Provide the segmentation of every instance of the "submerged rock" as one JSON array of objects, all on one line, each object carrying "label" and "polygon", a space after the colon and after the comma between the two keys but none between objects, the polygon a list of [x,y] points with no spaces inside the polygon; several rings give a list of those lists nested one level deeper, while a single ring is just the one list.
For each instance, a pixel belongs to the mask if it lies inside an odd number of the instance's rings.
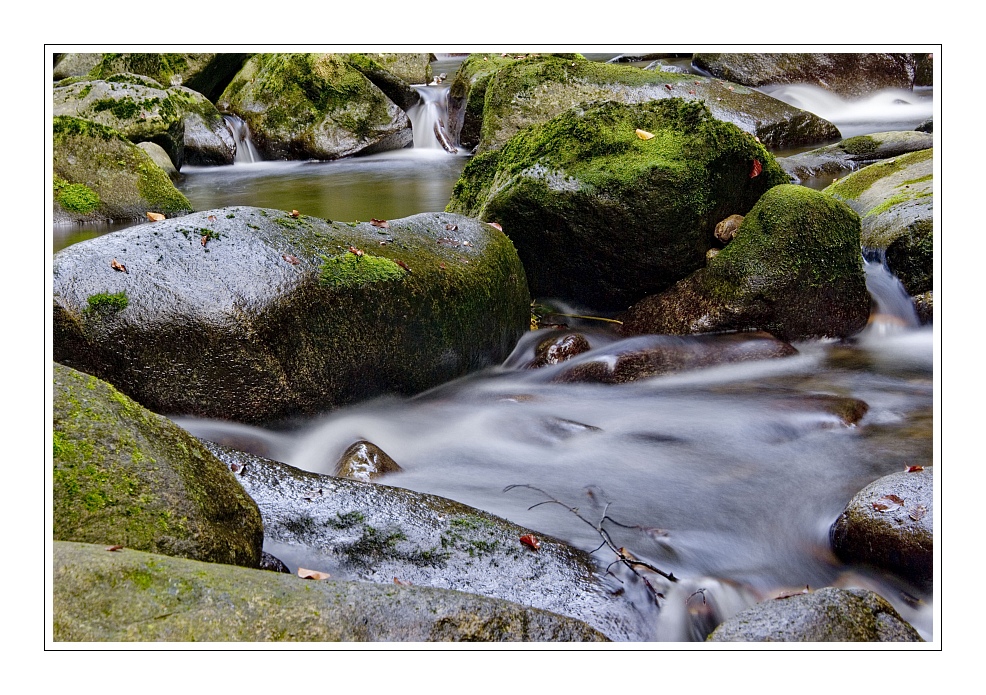
[{"label": "submerged rock", "polygon": [[[493,227],[473,219],[441,213],[426,213],[388,222],[345,224],[270,209],[231,207],[138,226],[71,246],[54,255],[54,359],[101,377],[156,412],[255,422],[318,412],[386,393],[412,394],[504,360],[530,323],[530,302],[523,269],[509,239]],[[91,296],[125,294],[127,305],[107,313],[87,312]],[[457,246],[442,242],[455,236]],[[113,260],[127,272],[111,267]]]},{"label": "submerged rock", "polygon": [[185,560],[129,550],[108,553],[101,547],[77,543],[54,543],[52,638],[57,642],[477,642],[531,642],[606,641],[605,637],[584,623],[552,613],[499,600],[431,587],[372,584],[352,581],[302,579],[298,576]]},{"label": "submerged rock", "polygon": [[[335,578],[448,589],[487,596],[557,613],[584,621],[613,640],[635,639],[646,628],[638,611],[599,575],[591,556],[560,541],[452,500],[386,485],[320,475],[204,442],[225,464],[236,467],[236,477],[258,505],[264,520],[266,547],[291,566],[300,566],[329,573]],[[535,534],[540,542],[536,550],[519,540],[525,534]]]},{"label": "submerged rock", "polygon": [[695,53],[692,60],[692,66],[716,77],[753,87],[783,84],[807,84],[814,85],[848,98],[860,96],[886,88],[912,89],[915,82],[916,62],[913,54],[896,53]]},{"label": "submerged rock", "polygon": [[[503,148],[472,157],[456,184],[447,210],[499,223],[516,245],[534,296],[559,297],[602,310],[621,310],[634,301],[665,288],[705,264],[705,252],[714,244],[714,225],[730,214],[747,212],[765,191],[788,180],[763,146],[731,124],[714,119],[702,104],[677,99],[632,105],[610,103],[571,111],[521,132]],[[654,135],[647,140],[638,136],[637,129]]]},{"label": "submerged rock", "polygon": [[[53,399],[53,538],[102,544],[206,561],[257,567],[260,563],[263,531],[257,506],[244,492],[228,469],[196,440],[165,418],[150,412],[95,377],[55,363]],[[94,302],[90,311],[101,311]]]},{"label": "submerged rock", "polygon": [[924,641],[913,627],[901,618],[895,609],[879,595],[867,590],[826,587],[813,592],[765,601],[741,612],[718,626],[708,637],[709,642],[920,642]]},{"label": "submerged rock", "polygon": [[924,149],[870,165],[825,188],[826,193],[850,206],[862,219],[862,243],[865,249],[880,251],[884,256],[887,266],[901,282],[910,295],[914,295],[933,290],[934,258],[934,184],[933,149]]},{"label": "submerged rock", "polygon": [[251,57],[216,102],[223,111],[235,114],[247,122],[255,145],[265,159],[309,159],[330,160],[348,156],[403,148],[412,142],[411,126],[406,114],[363,74],[347,61],[345,55],[314,53],[265,53]]},{"label": "submerged rock", "polygon": [[933,469],[929,467],[917,471],[895,473],[876,480],[854,496],[831,529],[832,546],[837,555],[848,561],[868,563],[893,571],[924,588],[931,585],[933,578],[934,529],[933,524]]},{"label": "submerged rock", "polygon": [[732,242],[701,269],[665,292],[640,301],[622,316],[621,332],[625,335],[656,333],[684,334],[728,330],[764,330],[785,341],[816,337],[848,337],[865,327],[871,306],[860,251],[860,220],[851,208],[823,193],[795,185],[771,187],[747,215]]},{"label": "submerged rock", "polygon": [[362,440],[351,445],[341,456],[334,469],[334,476],[367,482],[380,477],[388,473],[401,472],[403,469],[388,454],[371,442]]},{"label": "submerged rock", "polygon": [[175,187],[166,172],[154,162],[148,154],[117,131],[90,121],[68,116],[58,116],[53,119],[53,220],[56,224],[92,222],[145,220],[147,211],[170,215],[181,215],[191,211],[191,204]]},{"label": "submerged rock", "polygon": [[591,346],[586,338],[580,334],[565,334],[560,336],[547,338],[536,345],[534,358],[528,368],[537,368],[561,363],[590,350]]}]

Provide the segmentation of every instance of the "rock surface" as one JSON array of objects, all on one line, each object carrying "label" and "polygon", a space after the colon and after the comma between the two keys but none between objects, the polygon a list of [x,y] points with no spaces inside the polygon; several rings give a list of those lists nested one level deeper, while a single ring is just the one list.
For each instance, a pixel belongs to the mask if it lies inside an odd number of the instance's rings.
[{"label": "rock surface", "polygon": [[778,164],[799,183],[809,178],[825,174],[832,175],[841,175],[852,172],[874,162],[933,147],[934,141],[933,134],[914,131],[892,131],[858,136],[846,139],[838,143],[788,157],[778,158]]}]

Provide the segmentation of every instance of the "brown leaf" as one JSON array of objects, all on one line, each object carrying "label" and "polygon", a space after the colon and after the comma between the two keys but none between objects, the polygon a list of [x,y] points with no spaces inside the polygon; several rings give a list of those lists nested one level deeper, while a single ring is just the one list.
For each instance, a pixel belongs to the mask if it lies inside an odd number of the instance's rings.
[{"label": "brown leaf", "polygon": [[458,229],[457,225],[453,224],[446,224],[445,229],[448,231],[457,231]]},{"label": "brown leaf", "polygon": [[146,212],[146,217],[151,221],[161,221],[167,218],[164,214],[153,212]]},{"label": "brown leaf", "polygon": [[789,598],[796,596],[810,593],[809,585],[806,585],[805,589],[801,591],[784,594],[778,596],[773,600],[777,600]]},{"label": "brown leaf", "polygon": [[126,266],[120,263],[114,258],[111,261],[110,266],[115,270],[121,272],[128,273]]},{"label": "brown leaf", "polygon": [[208,235],[202,235],[200,240],[203,247],[206,247],[207,243],[208,243],[209,237]]},{"label": "brown leaf", "polygon": [[412,585],[411,582],[401,580],[396,577],[394,577],[393,582],[395,584],[403,586],[408,586]]},{"label": "brown leaf", "polygon": [[294,209],[290,212],[290,216],[294,218],[298,218],[300,216],[300,212],[298,210]]},{"label": "brown leaf", "polygon": [[411,272],[411,270],[407,264],[404,261],[398,260],[393,261],[407,272]]},{"label": "brown leaf", "polygon": [[918,521],[924,517],[927,513],[927,508],[924,504],[919,504],[912,510],[909,513],[910,518],[915,521]]},{"label": "brown leaf", "polygon": [[104,548],[107,551],[118,551],[124,548],[124,546],[120,545],[115,545]]},{"label": "brown leaf", "polygon": [[493,222],[486,223],[493,227],[502,232],[503,230],[502,226],[497,223]]},{"label": "brown leaf", "polygon": [[372,226],[384,228],[389,228],[389,221],[372,218],[370,222]]},{"label": "brown leaf", "polygon": [[666,84],[664,85],[667,90],[671,91],[673,88],[671,84]]},{"label": "brown leaf", "polygon": [[364,251],[353,246],[349,246],[349,251],[358,257],[360,257],[364,255]]},{"label": "brown leaf", "polygon": [[525,534],[520,537],[520,542],[527,545],[535,550],[538,550],[540,546],[540,542],[538,538],[532,534]]},{"label": "brown leaf", "polygon": [[762,165],[760,161],[754,158],[750,174],[750,178],[754,178],[758,176],[762,171]]},{"label": "brown leaf", "polygon": [[282,254],[282,258],[289,263],[293,265],[296,265],[300,263],[300,260],[296,256],[288,254]]},{"label": "brown leaf", "polygon": [[235,473],[239,471],[240,469],[240,464],[233,462],[235,463],[231,463],[229,467],[231,471]]},{"label": "brown leaf", "polygon": [[217,220],[216,216],[212,215],[208,215],[207,220],[210,222],[214,222]]},{"label": "brown leaf", "polygon": [[305,579],[322,580],[330,578],[330,574],[298,567],[298,577]]},{"label": "brown leaf", "polygon": [[907,472],[919,472],[924,470],[924,467],[920,465],[911,465],[913,466],[909,466],[904,470]]},{"label": "brown leaf", "polygon": [[645,131],[641,129],[636,129],[635,132],[638,137],[643,140],[648,140],[654,137],[652,133]]},{"label": "brown leaf", "polygon": [[873,508],[879,511],[885,511],[893,507],[904,506],[904,500],[897,496],[892,494],[889,494],[882,497],[878,500],[872,503],[871,502]]}]

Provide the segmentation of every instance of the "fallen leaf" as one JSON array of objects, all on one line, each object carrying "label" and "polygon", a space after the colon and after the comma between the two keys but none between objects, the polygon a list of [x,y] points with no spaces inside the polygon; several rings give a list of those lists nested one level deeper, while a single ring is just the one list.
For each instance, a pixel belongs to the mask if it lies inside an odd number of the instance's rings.
[{"label": "fallen leaf", "polygon": [[696,94],[696,91],[694,90],[689,90],[689,94],[694,95]]},{"label": "fallen leaf", "polygon": [[151,221],[161,221],[166,219],[165,215],[160,213],[152,212],[146,212],[147,218]]},{"label": "fallen leaf", "polygon": [[210,222],[214,222],[218,219],[213,215],[209,215],[206,219]]},{"label": "fallen leaf", "polygon": [[904,505],[904,500],[897,496],[892,494],[888,494],[876,501],[871,503],[873,508],[879,511],[885,511],[893,507],[899,507]]},{"label": "fallen leaf", "polygon": [[444,262],[441,262],[439,265],[439,266],[441,270],[445,270],[445,266]]},{"label": "fallen leaf", "polygon": [[448,231],[457,231],[458,229],[457,225],[453,224],[446,224],[445,229]]},{"label": "fallen leaf", "polygon": [[754,159],[753,162],[750,174],[750,178],[754,178],[758,176],[762,171],[762,164],[758,159]]},{"label": "fallen leaf", "polygon": [[330,578],[330,574],[312,570],[305,569],[299,567],[298,572],[298,577],[305,579],[322,580]]},{"label": "fallen leaf", "polygon": [[695,85],[700,85],[701,83],[700,81],[696,80],[694,82]]},{"label": "fallen leaf", "polygon": [[403,269],[408,272],[412,272],[411,271],[408,265],[404,262],[400,260],[395,260],[394,262]]},{"label": "fallen leaf", "polygon": [[486,223],[493,227],[502,232],[503,230],[502,226],[497,223],[493,222]]},{"label": "fallen leaf", "polygon": [[672,90],[672,85],[670,84],[664,84],[665,88],[669,90],[669,91]]},{"label": "fallen leaf", "polygon": [[230,470],[235,473],[239,471],[240,469],[240,465],[234,462],[230,464]]},{"label": "fallen leaf", "polygon": [[924,470],[924,467],[920,465],[914,465],[906,467],[905,471],[908,472],[919,472]]},{"label": "fallen leaf", "polygon": [[202,235],[201,238],[201,244],[204,248],[207,244],[209,239],[209,235]]},{"label": "fallen leaf", "polygon": [[773,600],[778,600],[806,594],[810,593],[810,589],[808,585],[806,585],[805,589],[801,591],[784,594],[778,596]]},{"label": "fallen leaf", "polygon": [[396,577],[394,577],[393,582],[395,584],[403,586],[410,586],[412,582],[403,581],[401,580]]},{"label": "fallen leaf", "polygon": [[284,260],[293,265],[296,265],[300,263],[300,260],[296,256],[288,254],[283,254],[282,257]]},{"label": "fallen leaf", "polygon": [[300,216],[300,212],[294,209],[290,212],[290,216],[294,218],[298,218]]},{"label": "fallen leaf", "polygon": [[728,89],[730,91],[734,91],[734,87],[733,86],[729,86]]},{"label": "fallen leaf", "polygon": [[389,228],[389,221],[372,218],[370,222],[372,226],[384,228]]},{"label": "fallen leaf", "polygon": [[520,542],[524,544],[529,546],[535,550],[539,550],[540,542],[538,538],[532,534],[525,534],[520,537]]},{"label": "fallen leaf", "polygon": [[120,263],[114,258],[111,261],[110,266],[115,270],[121,272],[128,273],[126,266]]},{"label": "fallen leaf", "polygon": [[120,545],[115,545],[104,548],[107,551],[118,551],[124,548],[124,546]]},{"label": "fallen leaf", "polygon": [[353,246],[349,246],[349,251],[358,257],[360,257],[364,255],[364,251]]},{"label": "fallen leaf", "polygon": [[919,504],[912,510],[909,513],[910,518],[915,521],[918,521],[924,517],[927,513],[927,508],[924,504]]},{"label": "fallen leaf", "polygon": [[643,140],[648,140],[654,137],[652,133],[645,131],[641,129],[636,129],[635,132],[638,137]]}]

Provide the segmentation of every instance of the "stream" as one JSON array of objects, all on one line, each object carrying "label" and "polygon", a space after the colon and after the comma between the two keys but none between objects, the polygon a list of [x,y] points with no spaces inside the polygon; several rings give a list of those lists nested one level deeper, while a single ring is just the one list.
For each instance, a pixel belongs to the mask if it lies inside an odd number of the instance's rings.
[{"label": "stream", "polygon": [[[265,456],[307,470],[330,474],[343,451],[357,439],[370,439],[404,468],[381,483],[439,495],[485,510],[592,552],[600,543],[598,533],[559,505],[533,506],[546,497],[528,488],[503,489],[520,483],[534,486],[589,516],[606,514],[631,528],[612,527],[616,545],[683,579],[681,592],[700,590],[726,614],[782,593],[830,586],[870,588],[883,596],[928,640],[933,639],[933,598],[883,572],[840,562],[829,549],[829,528],[855,493],[876,478],[933,461],[934,337],[930,327],[919,327],[907,294],[878,258],[868,258],[865,270],[875,309],[868,328],[851,340],[794,343],[799,353],[792,357],[707,368],[616,385],[551,383],[552,368],[524,369],[547,329],[525,335],[505,362],[410,398],[386,397],[278,428],[266,428],[184,417],[173,419],[196,437],[248,441]],[[444,208],[469,153],[450,154],[431,139],[416,134],[413,148],[331,162],[239,162],[225,167],[186,167],[180,188],[196,210],[242,205],[277,208],[335,220],[393,219]],[[879,96],[857,104],[814,90],[787,87],[765,91],[835,122],[846,136],[914,127],[932,114],[931,92]],[[685,595],[667,597],[664,609],[655,613],[653,632],[640,638],[673,642],[694,639],[694,613]],[[820,393],[865,400],[870,409],[855,427],[812,405]],[[596,354],[616,354],[624,341],[597,322],[569,319],[569,329],[584,333]],[[431,87],[411,119],[417,133],[429,133],[442,87]],[[74,229],[55,236],[55,250],[111,229]],[[570,314],[592,314],[592,307],[565,307]],[[600,556],[601,568],[613,560]]]}]

